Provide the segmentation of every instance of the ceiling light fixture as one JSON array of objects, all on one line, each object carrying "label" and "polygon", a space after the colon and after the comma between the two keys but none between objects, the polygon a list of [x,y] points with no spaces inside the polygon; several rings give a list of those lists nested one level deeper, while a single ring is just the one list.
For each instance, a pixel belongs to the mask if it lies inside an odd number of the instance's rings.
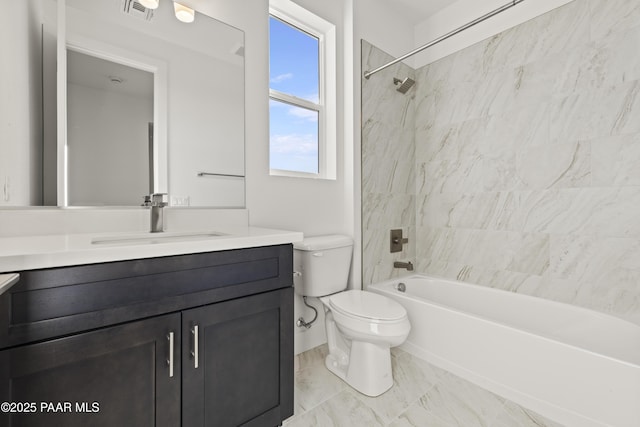
[{"label": "ceiling light fixture", "polygon": [[174,2],[174,7],[175,15],[178,20],[182,22],[189,23],[193,22],[195,18],[195,12],[194,10],[179,3]]},{"label": "ceiling light fixture", "polygon": [[150,9],[154,9],[158,8],[159,4],[159,0],[138,0],[138,2],[144,6],[146,8]]}]

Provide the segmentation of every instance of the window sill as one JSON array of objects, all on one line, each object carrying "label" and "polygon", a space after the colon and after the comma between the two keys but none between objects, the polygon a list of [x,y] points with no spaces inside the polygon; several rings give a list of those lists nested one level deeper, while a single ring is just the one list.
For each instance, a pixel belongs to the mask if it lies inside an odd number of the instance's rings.
[{"label": "window sill", "polygon": [[319,180],[336,180],[336,176],[326,176],[326,175],[310,173],[293,171],[276,169],[270,169],[269,175],[272,176],[286,177],[295,178],[314,179]]}]

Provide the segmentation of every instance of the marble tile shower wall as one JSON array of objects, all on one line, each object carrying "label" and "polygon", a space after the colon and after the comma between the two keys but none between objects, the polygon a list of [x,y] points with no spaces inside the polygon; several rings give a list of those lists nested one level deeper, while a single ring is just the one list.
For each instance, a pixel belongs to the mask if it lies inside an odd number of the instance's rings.
[{"label": "marble tile shower wall", "polygon": [[[640,54],[640,3],[636,0],[577,0],[416,71],[415,118],[415,153],[403,146],[412,138],[402,129],[401,138],[388,136],[389,129],[379,124],[393,104],[378,106],[363,134],[373,141],[363,141],[363,171],[379,182],[363,187],[364,226],[379,227],[391,201],[370,188],[391,190],[395,183],[388,181],[391,165],[407,164],[400,159],[386,159],[385,141],[400,140],[407,160],[415,157],[416,248],[417,270],[488,286],[520,292],[591,308],[640,323]],[[407,188],[404,205],[393,213],[410,228],[412,193]],[[371,250],[383,236],[366,236],[365,250]],[[373,281],[383,273],[377,271],[364,276]],[[374,165],[369,160],[376,152],[381,163]],[[383,128],[375,138],[371,137],[376,125]]]},{"label": "marble tile shower wall", "polygon": [[[401,64],[382,71],[368,80],[362,79],[362,187],[363,283],[368,284],[399,275],[401,271],[392,267],[395,260],[415,261],[415,180],[414,141],[415,115],[413,99],[415,95],[415,88],[410,89],[406,94],[399,93],[393,83],[394,77],[401,79],[408,77],[415,79],[415,72],[411,67]],[[362,40],[362,70],[372,69],[394,58]],[[402,252],[390,254],[389,231],[395,228],[402,228],[405,236],[409,237],[409,243]]]}]

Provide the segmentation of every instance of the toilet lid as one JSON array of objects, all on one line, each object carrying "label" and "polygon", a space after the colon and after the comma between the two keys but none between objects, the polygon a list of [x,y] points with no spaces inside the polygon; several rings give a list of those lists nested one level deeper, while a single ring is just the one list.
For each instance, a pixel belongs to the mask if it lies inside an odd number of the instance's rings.
[{"label": "toilet lid", "polygon": [[330,296],[330,305],[335,309],[350,315],[376,320],[398,320],[406,316],[406,310],[397,302],[387,297],[370,292],[357,290],[349,290]]}]

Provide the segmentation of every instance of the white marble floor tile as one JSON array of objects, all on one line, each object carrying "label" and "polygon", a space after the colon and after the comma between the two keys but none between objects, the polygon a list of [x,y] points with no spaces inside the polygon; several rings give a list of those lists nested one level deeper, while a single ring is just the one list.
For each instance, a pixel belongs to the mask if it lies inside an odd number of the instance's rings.
[{"label": "white marble floor tile", "polygon": [[323,364],[325,359],[329,352],[327,344],[323,344],[314,348],[304,352],[296,356],[298,360],[298,366],[297,370],[302,370],[306,368],[313,367]]},{"label": "white marble floor tile", "polygon": [[295,415],[284,422],[285,427],[463,427],[563,427],[558,424],[435,366],[397,348],[392,349],[392,364],[394,371],[394,387],[379,397],[371,398],[358,393],[328,371],[323,364],[327,349],[325,344],[298,356],[302,367],[296,374],[296,402]]},{"label": "white marble floor tile", "polygon": [[410,408],[407,412],[410,417],[416,417],[416,412],[420,413],[429,412],[431,417],[445,424],[468,427],[484,427],[489,426],[502,410],[504,400],[498,396],[452,375],[448,380],[441,382],[429,390],[414,407]]},{"label": "white marble floor tile", "polygon": [[309,411],[285,421],[284,426],[289,427],[337,427],[348,426],[356,427],[360,426],[365,427],[381,427],[385,425],[384,423],[371,408],[363,403],[352,394],[345,390],[322,404]]},{"label": "white marble floor tile", "polygon": [[498,416],[491,424],[492,427],[563,427],[559,424],[551,421],[532,411],[522,408],[522,407],[511,402],[507,402]]},{"label": "white marble floor tile", "polygon": [[295,414],[303,413],[312,409],[344,390],[347,386],[342,380],[337,377],[326,368],[324,364],[324,358],[317,358],[317,354],[312,356],[316,363],[312,365],[308,365],[305,360],[306,367],[296,372],[294,381],[295,403]]},{"label": "white marble floor tile", "polygon": [[402,414],[389,425],[389,427],[426,427],[424,426],[433,427],[457,427],[457,424],[451,424],[441,419],[435,414],[424,409],[419,403],[412,406],[409,410]]}]

